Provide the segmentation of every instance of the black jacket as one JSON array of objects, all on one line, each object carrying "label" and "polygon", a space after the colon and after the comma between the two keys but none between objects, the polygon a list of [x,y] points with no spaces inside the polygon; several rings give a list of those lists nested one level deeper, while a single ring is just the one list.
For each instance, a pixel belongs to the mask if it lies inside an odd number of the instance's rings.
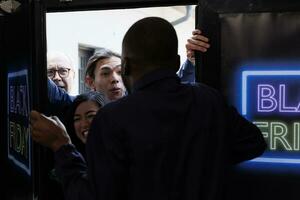
[{"label": "black jacket", "polygon": [[[165,70],[159,70],[146,76],[135,84],[133,93],[115,102],[106,105],[95,117],[91,127],[86,147],[87,153],[88,169],[87,182],[80,182],[74,175],[80,173],[85,174],[83,166],[69,169],[74,171],[73,175],[65,176],[65,187],[73,192],[68,192],[70,199],[76,199],[80,196],[87,198],[86,194],[74,192],[74,186],[81,188],[88,185],[89,192],[95,199],[104,200],[201,200],[215,200],[222,199],[223,193],[223,187],[226,182],[226,173],[231,164],[236,163],[253,158],[262,154],[266,146],[262,134],[258,128],[238,114],[234,108],[228,106],[221,95],[216,91],[204,85],[199,84],[196,86],[180,84],[180,80],[175,73]],[[62,175],[64,170],[61,166]]]}]

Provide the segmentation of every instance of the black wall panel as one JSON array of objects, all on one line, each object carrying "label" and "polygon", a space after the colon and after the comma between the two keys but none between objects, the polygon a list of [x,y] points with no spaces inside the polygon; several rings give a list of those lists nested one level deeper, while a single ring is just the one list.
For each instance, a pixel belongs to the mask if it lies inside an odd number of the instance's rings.
[{"label": "black wall panel", "polygon": [[240,1],[230,0],[224,1],[200,1],[198,9],[197,26],[203,30],[211,40],[212,48],[204,55],[199,55],[197,59],[197,80],[217,88],[227,97],[228,101],[236,107],[242,115],[255,123],[262,131],[268,145],[266,152],[260,157],[254,160],[242,163],[233,170],[232,175],[228,181],[226,198],[231,200],[240,199],[250,200],[261,199],[285,199],[294,200],[299,199],[298,188],[300,181],[299,165],[300,157],[299,139],[300,87],[300,9],[298,1]]},{"label": "black wall panel", "polygon": [[[1,126],[1,132],[5,150],[4,149],[5,154],[3,159],[0,161],[6,164],[5,176],[6,176],[5,190],[7,194],[7,199],[33,199],[33,180],[32,171],[28,169],[28,173],[21,169],[18,164],[14,163],[11,159],[8,158],[9,148],[16,150],[14,143],[18,146],[20,143],[15,139],[16,143],[9,141],[10,132],[8,127],[11,121],[8,120],[8,110],[9,108],[7,99],[16,97],[17,95],[8,96],[8,74],[24,70],[29,70],[31,66],[32,49],[30,43],[31,42],[30,37],[29,10],[27,2],[22,2],[22,5],[19,11],[13,14],[5,14],[1,30],[3,35],[2,47],[3,49],[3,58],[2,65],[5,66],[3,90],[3,97],[0,101],[4,101],[5,108],[1,114],[4,118],[3,122],[3,126]],[[23,124],[23,120],[20,118],[13,121],[16,124]],[[27,152],[31,150],[31,145],[30,147],[27,142],[24,148]],[[17,138],[18,131],[13,131],[16,135]],[[27,161],[31,162],[28,156]],[[26,74],[30,76],[30,71]],[[26,156],[30,155],[31,153],[26,154]],[[18,153],[14,154],[18,157]]]}]

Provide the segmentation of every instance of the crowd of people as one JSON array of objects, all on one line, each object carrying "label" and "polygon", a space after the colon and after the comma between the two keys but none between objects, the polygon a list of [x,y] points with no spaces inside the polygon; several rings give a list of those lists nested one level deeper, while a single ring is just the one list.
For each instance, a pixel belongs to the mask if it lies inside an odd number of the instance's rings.
[{"label": "crowd of people", "polygon": [[124,199],[141,199],[148,200],[177,199],[194,200],[198,199],[211,200],[222,199],[228,168],[233,164],[256,157],[262,154],[266,146],[264,139],[259,129],[240,115],[233,107],[228,105],[219,92],[201,83],[195,83],[195,51],[206,52],[209,47],[209,40],[198,30],[194,30],[191,37],[187,42],[187,60],[180,68],[180,58],[178,54],[178,41],[176,33],[172,25],[164,19],[156,17],[148,17],[138,21],[131,26],[123,38],[121,55],[104,48],[98,51],[90,58],[86,68],[85,81],[91,91],[74,97],[69,94],[74,76],[74,68],[67,56],[59,55],[55,58],[48,56],[48,95],[54,111],[60,114],[67,110],[67,116],[48,117],[34,110],[31,113],[32,138],[37,142],[49,148],[54,152],[56,172],[63,184],[65,199],[107,199],[111,200]]}]

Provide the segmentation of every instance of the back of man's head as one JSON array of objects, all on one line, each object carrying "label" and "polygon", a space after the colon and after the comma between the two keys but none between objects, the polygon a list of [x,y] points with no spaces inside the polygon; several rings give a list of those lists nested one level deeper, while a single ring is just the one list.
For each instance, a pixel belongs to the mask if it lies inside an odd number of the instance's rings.
[{"label": "back of man's head", "polygon": [[139,73],[143,74],[150,71],[161,68],[175,69],[173,71],[177,71],[179,66],[178,45],[178,41],[175,29],[169,22],[161,18],[155,17],[148,17],[140,20],[133,24],[127,32],[124,37],[122,45],[122,56],[123,62],[129,62],[130,67],[133,72],[131,73]]}]

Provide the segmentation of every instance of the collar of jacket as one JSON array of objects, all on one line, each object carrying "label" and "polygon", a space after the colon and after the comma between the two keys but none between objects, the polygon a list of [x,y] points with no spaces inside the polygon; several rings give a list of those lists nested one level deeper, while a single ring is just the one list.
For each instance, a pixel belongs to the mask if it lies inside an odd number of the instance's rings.
[{"label": "collar of jacket", "polygon": [[140,79],[134,83],[133,87],[132,92],[134,92],[138,90],[140,90],[160,80],[169,78],[173,78],[178,80],[179,83],[181,81],[174,70],[166,69],[157,69],[159,70],[155,70],[145,75]]}]

